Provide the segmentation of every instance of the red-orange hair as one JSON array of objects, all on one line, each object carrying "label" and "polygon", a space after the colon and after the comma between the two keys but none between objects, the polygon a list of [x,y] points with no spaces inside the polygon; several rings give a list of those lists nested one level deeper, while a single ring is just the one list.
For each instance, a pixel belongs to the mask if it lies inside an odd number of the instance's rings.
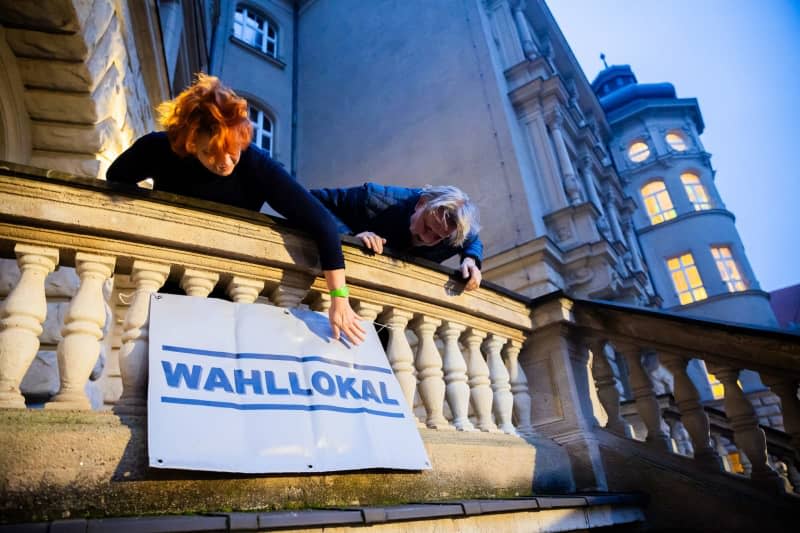
[{"label": "red-orange hair", "polygon": [[164,102],[158,106],[159,122],[165,128],[172,150],[183,158],[190,153],[189,146],[195,143],[198,134],[205,134],[209,136],[209,153],[216,160],[222,160],[227,153],[246,149],[252,138],[252,125],[248,116],[247,102],[221,83],[217,77],[198,73],[194,84],[185,90],[172,100]]}]

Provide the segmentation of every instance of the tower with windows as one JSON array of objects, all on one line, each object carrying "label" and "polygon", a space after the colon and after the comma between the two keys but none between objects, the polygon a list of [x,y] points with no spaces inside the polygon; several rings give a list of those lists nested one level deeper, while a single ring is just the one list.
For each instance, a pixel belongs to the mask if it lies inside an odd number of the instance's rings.
[{"label": "tower with windows", "polygon": [[639,84],[629,65],[606,67],[591,84],[611,126],[610,152],[627,193],[637,204],[632,220],[655,287],[667,310],[708,318],[768,326],[776,325],[766,293],[761,290],[750,266],[734,223],[734,215],[727,210],[714,184],[715,172],[700,139],[704,124],[696,98],[678,98],[674,87],[670,83]]}]

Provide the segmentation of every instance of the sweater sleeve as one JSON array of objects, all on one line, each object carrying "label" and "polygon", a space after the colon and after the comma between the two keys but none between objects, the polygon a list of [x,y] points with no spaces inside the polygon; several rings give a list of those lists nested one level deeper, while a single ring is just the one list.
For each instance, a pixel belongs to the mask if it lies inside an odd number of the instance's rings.
[{"label": "sweater sleeve", "polygon": [[159,141],[158,134],[150,133],[140,138],[130,147],[117,157],[107,170],[106,175],[107,181],[112,182],[135,184],[144,179],[154,177],[155,167],[159,160],[158,153],[158,145]]},{"label": "sweater sleeve", "polygon": [[258,180],[266,201],[271,207],[301,229],[307,232],[316,243],[319,251],[320,261],[323,270],[333,270],[343,268],[345,264],[336,222],[327,209],[279,165],[263,154],[257,160],[257,168],[253,168],[255,175],[251,177]]},{"label": "sweater sleeve", "polygon": [[478,234],[472,233],[466,239],[462,247],[461,256],[462,260],[466,257],[471,257],[475,260],[478,267],[481,268],[483,252],[483,246]]}]

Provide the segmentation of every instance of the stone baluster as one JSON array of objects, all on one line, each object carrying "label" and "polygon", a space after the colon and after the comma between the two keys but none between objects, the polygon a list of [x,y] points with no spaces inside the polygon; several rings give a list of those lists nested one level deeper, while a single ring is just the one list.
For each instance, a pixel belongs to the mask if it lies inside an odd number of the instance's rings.
[{"label": "stone baluster", "polygon": [[791,444],[794,449],[796,455],[800,461],[800,401],[797,396],[798,390],[798,380],[795,378],[787,377],[769,376],[762,374],[762,379],[766,385],[770,387],[771,391],[780,398],[781,404],[781,412],[783,419],[784,430],[791,438]]},{"label": "stone baluster", "polygon": [[441,320],[419,314],[410,324],[419,340],[415,359],[418,379],[419,379],[418,390],[427,413],[426,426],[433,429],[456,429],[449,425],[443,414],[445,394],[445,387],[442,368],[442,359],[436,347],[434,333],[441,324]]},{"label": "stone baluster", "polygon": [[44,407],[52,409],[91,409],[90,403],[84,388],[100,353],[100,344],[106,319],[106,307],[103,292],[103,285],[112,274],[116,261],[116,257],[77,252],[75,258],[76,271],[80,279],[79,289],[71,301],[64,319],[62,338],[57,347],[57,355],[60,377],[60,392]]},{"label": "stone baluster", "polygon": [[631,387],[637,410],[647,429],[646,442],[662,450],[667,451],[671,449],[669,437],[662,429],[662,419],[659,405],[654,391],[652,382],[642,366],[641,357],[641,352],[637,347],[630,345],[618,345],[619,350],[625,358],[630,372]]},{"label": "stone baluster", "polygon": [[324,291],[316,291],[311,300],[310,306],[312,310],[325,313],[328,313],[332,302],[331,297],[328,292]]},{"label": "stone baluster", "polygon": [[695,460],[704,466],[717,470],[722,470],[722,465],[717,454],[711,445],[709,420],[700,402],[699,395],[686,370],[688,359],[678,355],[661,353],[660,360],[673,375],[674,379],[673,390],[675,401],[681,414],[681,421],[691,437]]},{"label": "stone baluster", "polygon": [[446,319],[439,330],[439,335],[444,344],[443,368],[445,376],[447,402],[453,415],[453,424],[457,430],[466,431],[474,431],[475,429],[468,417],[469,411],[470,389],[467,380],[467,366],[458,343],[459,337],[467,327]]},{"label": "stone baluster", "polygon": [[135,291],[123,323],[122,344],[119,351],[119,365],[123,388],[122,395],[113,410],[119,414],[145,415],[147,406],[147,389],[149,362],[148,357],[149,341],[149,315],[151,295],[164,285],[170,270],[170,265],[135,260],[132,267],[131,280],[135,285]]},{"label": "stone baluster", "polygon": [[185,291],[188,296],[206,297],[211,293],[219,278],[219,274],[208,271],[186,268],[180,282],[180,287]]},{"label": "stone baluster", "polygon": [[463,335],[462,339],[467,349],[467,365],[470,389],[470,400],[477,423],[476,427],[482,431],[497,431],[497,427],[492,418],[492,411],[493,395],[490,386],[490,373],[489,368],[482,355],[480,347],[487,334],[474,328],[468,328]]},{"label": "stone baluster", "polygon": [[505,433],[512,435],[518,435],[512,423],[513,399],[508,371],[501,358],[501,349],[506,344],[507,339],[493,333],[488,336],[483,345],[487,355],[487,364],[490,374],[491,388],[493,392],[493,411],[498,428]]},{"label": "stone baluster", "polygon": [[270,294],[271,301],[277,306],[285,308],[293,308],[299,305],[308,292],[313,281],[311,277],[303,273],[291,272],[284,272],[280,284],[275,287]]},{"label": "stone baluster", "polygon": [[559,110],[555,110],[548,115],[548,124],[558,160],[562,173],[564,188],[570,203],[574,205],[581,202],[580,187],[562,134],[563,115]]},{"label": "stone baluster", "polygon": [[638,240],[635,234],[632,221],[629,220],[625,222],[624,233],[627,239],[627,243],[628,247],[631,252],[633,270],[636,272],[644,272],[644,267],[640,253],[640,249],[638,244]]},{"label": "stone baluster", "polygon": [[766,439],[764,432],[758,425],[758,418],[751,404],[738,384],[740,370],[732,367],[721,365],[709,365],[709,369],[713,372],[724,386],[724,407],[726,416],[730,422],[734,433],[734,441],[739,449],[745,453],[751,465],[751,479],[755,482],[777,490],[783,490],[783,484],[778,474],[770,466],[768,462]]},{"label": "stone baluster", "polygon": [[627,436],[626,424],[620,413],[620,396],[615,375],[606,354],[607,344],[605,340],[593,342],[591,346],[592,356],[592,374],[595,384],[599,401],[607,413],[607,422],[606,429],[621,436]]},{"label": "stone baluster", "polygon": [[234,302],[247,304],[255,302],[264,287],[265,283],[263,280],[258,280],[250,278],[238,276],[233,276],[226,289],[226,293]]},{"label": "stone baluster", "polygon": [[409,321],[413,317],[413,313],[395,308],[389,308],[382,316],[382,320],[389,329],[389,337],[386,351],[390,364],[402,390],[410,411],[413,412],[417,381],[414,375],[414,356],[406,335],[406,327]]},{"label": "stone baluster", "polygon": [[37,354],[40,344],[39,338],[43,330],[42,325],[47,315],[47,305],[44,285],[46,276],[55,269],[59,259],[58,249],[33,246],[17,243],[14,248],[21,275],[16,285],[7,297],[0,312],[0,408],[25,408],[25,401],[19,390],[19,386],[26,372]]},{"label": "stone baluster", "polygon": [[372,324],[383,309],[382,305],[361,301],[355,301],[352,307],[353,309],[362,321],[366,321]]},{"label": "stone baluster", "polygon": [[516,425],[517,432],[524,437],[534,437],[536,434],[531,422],[531,417],[532,407],[527,378],[519,362],[519,354],[522,347],[522,343],[512,339],[506,345],[503,352],[504,353],[509,375],[509,380],[513,397],[513,405],[512,420]]}]

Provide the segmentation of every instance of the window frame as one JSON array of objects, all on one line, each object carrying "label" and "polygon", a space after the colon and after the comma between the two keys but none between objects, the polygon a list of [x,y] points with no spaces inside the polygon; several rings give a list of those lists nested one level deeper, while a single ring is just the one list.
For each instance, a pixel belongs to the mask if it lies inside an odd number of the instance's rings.
[{"label": "window frame", "polygon": [[[629,161],[635,164],[639,164],[648,160],[652,153],[650,145],[642,138],[637,138],[628,143],[626,150],[626,155]],[[638,144],[643,145],[644,149],[638,151],[632,154],[632,149]],[[642,156],[641,159],[637,157]]]},{"label": "window frame", "polygon": [[741,273],[738,263],[734,257],[730,245],[726,244],[711,245],[710,250],[720,275],[721,279],[725,284],[729,293],[741,292],[748,290],[748,285]]},{"label": "window frame", "polygon": [[[696,262],[690,250],[668,258],[667,257],[665,262],[676,294],[681,305],[686,305],[704,300],[708,298],[708,294],[705,288]],[[694,276],[697,280],[697,284],[691,283]],[[674,265],[678,268],[673,268],[673,261],[678,263]],[[681,289],[681,281],[685,288]],[[688,257],[690,261],[684,261]]]},{"label": "window frame", "polygon": [[[651,225],[657,225],[670,220],[677,218],[677,212],[673,203],[665,182],[663,179],[652,179],[640,187],[639,191],[643,204]],[[646,194],[644,189],[660,184],[662,188]],[[652,198],[657,210],[651,211],[648,199]]]},{"label": "window frame", "polygon": [[[688,151],[689,147],[687,136],[682,132],[678,130],[670,130],[664,135],[664,139],[670,149],[676,152],[681,153]],[[683,148],[681,148],[675,145],[678,143],[674,143],[670,141],[670,136],[674,136],[678,138]]]},{"label": "window frame", "polygon": [[[264,107],[248,101],[248,117],[253,127],[253,136],[252,143],[266,151],[271,158],[274,158],[275,136],[275,121],[272,114]],[[265,137],[269,140],[268,148],[262,147],[262,143]],[[254,121],[252,115],[253,111],[258,112],[257,121]],[[269,132],[263,126],[264,122],[269,123]]]},{"label": "window frame", "polygon": [[[680,176],[681,183],[687,196],[695,211],[709,210],[713,208],[713,204],[705,186],[702,181],[699,175],[691,171],[682,172]],[[697,181],[687,182],[687,177],[693,178]]]},{"label": "window frame", "polygon": [[[235,6],[234,11],[232,29],[232,36],[248,46],[274,59],[278,59],[279,45],[279,27],[272,18],[268,16],[262,11],[245,3],[240,3]],[[261,35],[261,44],[255,36],[252,40],[245,38],[245,29],[248,27],[247,20],[253,20],[257,25],[253,35]],[[242,20],[238,21],[236,15],[240,13],[240,9],[242,13]],[[272,51],[269,51],[269,44],[272,44]],[[241,28],[237,36],[237,26]],[[269,37],[271,29],[273,36]],[[262,19],[259,24],[257,18]],[[255,26],[250,25],[251,29]]]}]

